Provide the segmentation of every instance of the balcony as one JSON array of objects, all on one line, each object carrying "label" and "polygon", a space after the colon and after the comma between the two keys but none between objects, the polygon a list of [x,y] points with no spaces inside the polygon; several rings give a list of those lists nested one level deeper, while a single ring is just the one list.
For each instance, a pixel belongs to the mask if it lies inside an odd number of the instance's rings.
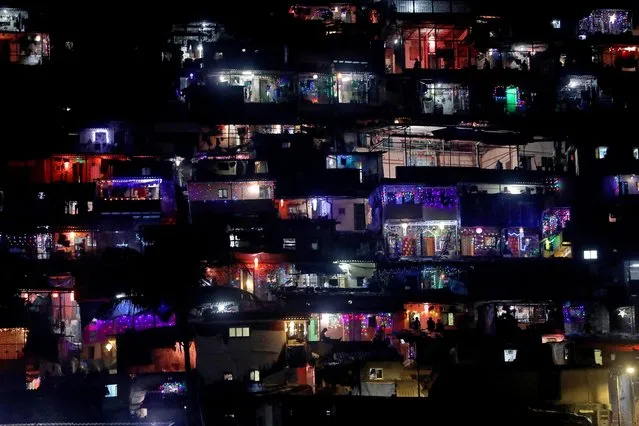
[{"label": "balcony", "polygon": [[472,10],[468,1],[448,0],[395,0],[395,9],[397,13],[406,14],[439,14],[462,13],[468,13]]}]

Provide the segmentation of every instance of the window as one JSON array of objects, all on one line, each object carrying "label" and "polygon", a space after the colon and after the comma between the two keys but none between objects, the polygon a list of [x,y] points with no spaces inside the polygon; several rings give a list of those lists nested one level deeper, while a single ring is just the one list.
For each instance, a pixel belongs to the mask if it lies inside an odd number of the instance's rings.
[{"label": "window", "polygon": [[229,337],[233,338],[250,337],[250,328],[248,327],[230,327],[229,330]]},{"label": "window", "polygon": [[231,234],[229,236],[230,242],[230,246],[231,248],[235,248],[239,247],[239,243],[240,241],[237,235]]},{"label": "window", "polygon": [[268,163],[265,161],[256,161],[255,164],[255,173],[257,174],[261,174],[268,173]]},{"label": "window", "polygon": [[421,111],[426,114],[447,115],[452,115],[459,112],[465,111],[469,109],[469,93],[468,88],[459,84],[433,83],[430,81],[420,81],[420,91]]},{"label": "window", "polygon": [[281,146],[283,149],[287,149],[291,147],[291,143],[289,142],[283,142],[281,145]]},{"label": "window", "polygon": [[296,248],[296,239],[294,238],[284,238],[283,241],[283,249],[288,250],[295,250]]},{"label": "window", "polygon": [[584,260],[597,260],[598,258],[598,251],[596,250],[584,250],[583,254]]},{"label": "window", "polygon": [[366,219],[365,204],[361,203],[356,203],[354,206],[354,230],[361,231],[366,229]]},{"label": "window", "polygon": [[598,159],[602,159],[606,158],[607,154],[608,148],[607,146],[600,146],[596,148],[596,158]]},{"label": "window", "polygon": [[356,283],[357,287],[364,287],[364,282],[365,278],[363,277],[356,277]]},{"label": "window", "polygon": [[271,194],[270,187],[266,185],[260,185],[259,188],[259,198],[262,199],[266,199],[271,198]]},{"label": "window", "polygon": [[218,189],[218,199],[228,199],[228,189]]},{"label": "window", "polygon": [[251,372],[250,370],[249,378],[251,382],[260,382],[260,371],[258,370],[252,370]]},{"label": "window", "polygon": [[637,160],[639,160],[639,148],[633,148],[633,158]]},{"label": "window", "polygon": [[108,398],[113,398],[118,396],[118,385],[116,384],[107,384],[109,385],[105,385],[106,390],[105,393],[105,397]]},{"label": "window", "polygon": [[455,318],[454,313],[447,313],[447,325],[450,326],[454,326],[455,324]]},{"label": "window", "polygon": [[319,245],[318,241],[315,241],[311,243],[311,249],[313,250],[317,250],[319,249]]},{"label": "window", "polygon": [[79,213],[78,202],[76,201],[67,201],[65,204],[65,214],[73,215],[77,215]]},{"label": "window", "polygon": [[552,28],[555,29],[561,29],[561,21],[557,19],[555,19],[551,21]]},{"label": "window", "polygon": [[369,371],[369,379],[372,380],[382,380],[383,378],[383,369],[381,368],[371,368]]},{"label": "window", "polygon": [[233,381],[234,378],[232,373],[228,372],[226,372],[225,374],[224,372],[223,380],[226,381]]},{"label": "window", "polygon": [[515,349],[505,349],[504,352],[504,361],[507,363],[513,362],[516,360],[517,356],[517,350]]},{"label": "window", "polygon": [[92,212],[93,210],[93,201],[88,201],[87,204],[87,212]]},{"label": "window", "polygon": [[598,365],[603,365],[603,358],[601,349],[594,349],[594,356],[595,364]]}]

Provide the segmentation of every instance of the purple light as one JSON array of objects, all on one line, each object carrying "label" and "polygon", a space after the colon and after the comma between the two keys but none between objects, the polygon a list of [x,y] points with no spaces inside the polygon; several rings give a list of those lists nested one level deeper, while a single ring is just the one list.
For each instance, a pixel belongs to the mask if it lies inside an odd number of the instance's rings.
[{"label": "purple light", "polygon": [[116,178],[114,179],[103,179],[98,182],[101,183],[119,183],[126,184],[130,183],[139,184],[161,184],[163,180],[160,178]]},{"label": "purple light", "polygon": [[106,341],[110,337],[124,333],[130,330],[142,331],[154,328],[170,327],[175,326],[176,322],[175,315],[173,315],[166,321],[161,320],[158,316],[150,313],[140,313],[142,314],[121,316],[111,320],[97,320],[85,327],[84,334],[84,339],[85,343],[94,343]]},{"label": "purple light", "polygon": [[194,75],[193,73],[190,73],[189,76],[190,79],[193,79]]},{"label": "purple light", "polygon": [[457,190],[453,187],[430,187],[419,185],[389,185],[382,187],[382,199],[383,205],[408,204],[413,204],[422,205],[426,207],[431,207],[452,209],[456,208],[458,203]]}]

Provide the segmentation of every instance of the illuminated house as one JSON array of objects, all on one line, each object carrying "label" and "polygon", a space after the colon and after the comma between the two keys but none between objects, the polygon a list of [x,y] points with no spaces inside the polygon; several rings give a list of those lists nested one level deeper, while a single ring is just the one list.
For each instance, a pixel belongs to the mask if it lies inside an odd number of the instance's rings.
[{"label": "illuminated house", "polygon": [[209,77],[211,84],[221,90],[229,90],[245,103],[280,103],[295,102],[297,98],[304,104],[370,104],[378,102],[377,83],[375,76],[370,73],[362,71],[346,70],[329,74],[318,72],[293,74],[281,72],[252,70],[239,71],[229,70],[212,72]]},{"label": "illuminated house", "polygon": [[454,256],[459,253],[458,240],[458,202],[457,189],[453,187],[430,187],[423,185],[382,185],[371,197],[371,205],[373,209],[373,227],[383,230],[387,256],[394,258],[400,258],[446,256]]},{"label": "illuminated house", "polygon": [[505,43],[498,47],[493,47],[478,53],[477,64],[477,69],[484,70],[490,69],[491,70],[495,69],[516,70],[526,71],[539,68],[538,57],[537,55],[546,51],[548,47],[547,43],[535,42],[528,42],[524,43]]},{"label": "illuminated house", "polygon": [[632,11],[620,9],[598,9],[592,11],[589,15],[580,20],[578,26],[580,39],[584,39],[589,36],[599,33],[601,34],[618,35],[633,31]]},{"label": "illuminated house", "polygon": [[[198,151],[202,152],[239,147],[241,149],[249,143],[255,134],[263,134],[273,135],[292,134],[301,133],[302,125],[278,124],[263,125],[245,124],[223,124],[210,128],[203,128],[202,140],[198,146]],[[217,158],[221,153],[217,152],[215,156]],[[242,153],[237,153],[234,155],[239,155]]]},{"label": "illuminated house", "polygon": [[[398,168],[405,166],[439,168],[515,169],[540,170],[552,171],[556,167],[555,158],[555,148],[552,142],[545,141],[533,142],[524,141],[518,132],[509,131],[463,125],[454,127],[415,125],[396,124],[363,130],[364,136],[363,147],[358,149],[381,153],[384,178],[398,178]],[[517,91],[509,98],[512,102],[508,103],[504,91],[499,99],[501,112],[508,110],[515,112],[524,111],[526,103],[522,103],[521,92]],[[434,88],[434,96],[452,96],[463,95],[465,89],[458,85],[441,83],[439,89]],[[454,100],[440,112],[453,114],[457,113],[453,106],[463,104]],[[422,105],[423,108],[434,108],[432,99]],[[423,80],[420,87],[425,87]]]},{"label": "illuminated house", "polygon": [[[117,337],[127,332],[134,332],[175,326],[175,316],[167,311],[166,315],[149,311],[136,304],[134,300],[129,298],[117,298],[110,305],[98,308],[94,313],[97,317],[87,320],[82,331],[82,355],[85,360],[96,365],[100,369],[117,370],[117,356],[118,352]],[[88,306],[84,316],[92,315]]]},{"label": "illuminated house", "polygon": [[407,289],[424,291],[433,290],[445,290],[458,295],[464,295],[468,294],[465,282],[467,273],[465,266],[457,263],[433,261],[413,262],[403,262],[389,261],[391,262],[378,263],[378,274],[382,287],[390,289]]},{"label": "illuminated house", "polygon": [[555,184],[544,182],[543,178],[509,184],[506,178],[499,184],[464,184],[460,204],[460,232],[461,256],[468,256],[540,257],[541,252],[542,224],[542,215],[544,208],[544,203],[549,202],[556,189]]},{"label": "illuminated house", "polygon": [[257,177],[231,179],[227,180],[219,180],[208,182],[188,182],[189,203],[192,221],[196,222],[208,212],[247,214],[260,212],[270,214],[275,214],[273,202],[275,183],[272,179],[261,178]]},{"label": "illuminated house", "polygon": [[26,359],[24,350],[27,342],[28,330],[22,327],[5,327],[0,329],[0,373],[3,378],[3,389],[10,390],[24,391],[25,387]]},{"label": "illuminated house", "polygon": [[213,85],[223,88],[225,87],[242,94],[242,98],[245,103],[280,103],[290,101],[294,99],[295,82],[292,74],[280,72],[272,72],[256,70],[227,70],[213,72],[209,76]]},{"label": "illuminated house", "polygon": [[29,27],[29,14],[26,10],[13,8],[8,8],[4,7],[0,11],[0,55],[7,60],[9,64],[30,65],[42,65],[50,56],[50,42],[48,34],[36,32],[31,32]]},{"label": "illuminated house", "polygon": [[98,200],[99,200],[98,210],[102,215],[109,214],[141,213],[150,214],[171,214],[174,207],[173,203],[174,197],[173,192],[173,182],[157,177],[137,177],[135,178],[121,178],[103,179],[97,181]]},{"label": "illuminated house", "polygon": [[[21,290],[20,296],[24,301],[28,316],[31,338],[39,340],[45,358],[51,361],[55,361],[63,367],[70,367],[73,357],[77,356],[82,346],[82,330],[79,304],[75,299],[73,288],[74,282],[71,276],[53,276],[48,278],[48,285],[43,284],[41,289],[31,288]],[[37,375],[28,377],[27,386],[32,389],[37,388]]]},{"label": "illuminated house", "polygon": [[11,177],[22,182],[39,183],[53,183],[57,182],[78,183],[93,183],[95,180],[111,176],[112,168],[109,161],[123,161],[127,158],[121,155],[107,154],[98,155],[84,154],[56,154],[46,159],[34,159],[23,161],[14,160],[9,163],[9,173]]},{"label": "illuminated house", "polygon": [[470,2],[466,1],[450,0],[394,0],[389,2],[398,14],[451,14],[466,13],[470,12]]},{"label": "illuminated house", "polygon": [[294,5],[290,7],[289,12],[290,15],[299,20],[307,20],[322,21],[326,23],[341,22],[339,23],[350,24],[356,23],[357,13],[357,7],[351,4],[345,3],[331,3],[323,6],[301,5]]},{"label": "illuminated house", "polygon": [[378,330],[382,330],[385,334],[390,334],[398,329],[401,329],[401,323],[396,325],[397,316],[391,313],[324,313],[320,314],[311,314],[308,329],[308,338],[310,342],[318,342],[322,340],[321,336],[324,329],[328,330],[323,334],[328,338],[348,342],[371,341]]},{"label": "illuminated house", "polygon": [[[210,287],[195,300],[191,312],[195,314],[188,319],[194,325],[198,362],[198,372],[207,384],[229,381],[238,381],[249,385],[251,389],[259,390],[263,384],[286,384],[292,381],[300,385],[313,385],[312,368],[307,365],[306,343],[308,339],[308,321],[304,316],[286,317],[263,305],[249,294],[239,289],[217,288]],[[278,374],[287,366],[295,370],[295,377],[289,379]],[[226,306],[235,304],[231,314],[226,310]],[[205,316],[200,315],[203,310],[209,311]]]},{"label": "illuminated house", "polygon": [[386,71],[393,74],[400,73],[410,69],[439,70],[458,70],[473,66],[477,58],[469,41],[469,28],[452,25],[428,23],[415,24],[402,22],[398,33],[391,35],[387,40],[385,58]]}]

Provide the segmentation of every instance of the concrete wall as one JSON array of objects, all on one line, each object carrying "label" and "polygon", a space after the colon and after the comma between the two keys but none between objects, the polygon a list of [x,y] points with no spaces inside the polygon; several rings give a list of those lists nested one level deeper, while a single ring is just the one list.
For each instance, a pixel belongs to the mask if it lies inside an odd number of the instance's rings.
[{"label": "concrete wall", "polygon": [[281,330],[258,330],[251,328],[250,337],[234,338],[225,339],[222,333],[210,336],[197,335],[195,340],[198,360],[197,370],[207,384],[223,380],[224,374],[228,372],[233,374],[235,380],[247,380],[251,370],[258,369],[263,375],[263,370],[272,366],[278,359],[286,342],[286,336],[283,322],[281,322]]},{"label": "concrete wall", "polygon": [[589,402],[610,405],[609,384],[609,378],[610,370],[606,368],[591,368],[589,369],[578,369],[562,370],[560,378],[561,388],[561,404],[573,404]]},{"label": "concrete wall", "polygon": [[[366,225],[367,227],[371,221],[370,214],[368,214],[370,207],[367,199],[363,198],[345,199],[335,198],[331,200],[332,204],[332,218],[337,221],[336,230],[345,232],[350,231],[356,231],[355,226],[355,218],[354,214],[355,204],[364,204],[365,211]],[[343,209],[343,213],[339,214],[341,209]],[[360,230],[364,231],[366,228]]]}]

